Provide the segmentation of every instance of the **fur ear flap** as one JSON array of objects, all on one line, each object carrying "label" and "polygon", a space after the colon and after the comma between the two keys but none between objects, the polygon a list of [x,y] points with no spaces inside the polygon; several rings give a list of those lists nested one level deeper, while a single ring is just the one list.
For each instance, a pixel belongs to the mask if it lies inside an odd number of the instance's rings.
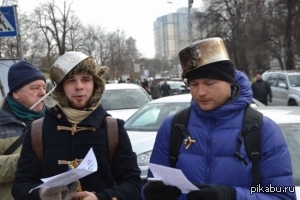
[{"label": "fur ear flap", "polygon": [[98,76],[103,77],[101,76],[105,75],[108,71],[109,70],[107,66],[99,66],[101,67],[97,67],[97,72],[96,72]]}]

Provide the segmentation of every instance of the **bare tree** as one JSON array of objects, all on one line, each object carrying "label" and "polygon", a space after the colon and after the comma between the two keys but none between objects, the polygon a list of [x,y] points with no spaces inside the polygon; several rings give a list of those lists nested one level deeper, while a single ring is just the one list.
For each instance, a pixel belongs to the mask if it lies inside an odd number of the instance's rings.
[{"label": "bare tree", "polygon": [[0,5],[3,6],[8,6],[17,5],[18,0],[2,0],[1,2],[0,0]]},{"label": "bare tree", "polygon": [[126,54],[126,44],[125,39],[126,41],[126,35],[125,31],[121,30],[117,30],[116,32],[117,46],[117,57],[116,62],[118,69],[119,74],[123,74],[125,70],[126,72],[130,71],[126,65],[126,60],[125,62]]},{"label": "bare tree", "polygon": [[297,25],[300,17],[299,11],[300,5],[300,0],[255,0],[251,1],[243,0],[238,1],[234,0],[205,0],[207,8],[206,13],[200,13],[196,16],[199,20],[199,28],[206,30],[204,37],[209,37],[218,36],[223,38],[227,45],[230,54],[237,68],[244,71],[249,75],[249,69],[263,71],[269,67],[270,58],[277,58],[282,67],[286,66],[286,69],[294,69],[295,52],[299,54],[296,49],[299,49],[299,29]]},{"label": "bare tree", "polygon": [[53,41],[55,42],[55,46],[57,49],[59,55],[63,55],[66,51],[68,44],[72,50],[74,48],[74,44],[70,44],[71,42],[67,40],[69,34],[69,38],[74,39],[74,35],[70,34],[72,30],[73,34],[76,29],[80,28],[80,23],[78,18],[72,16],[71,3],[67,5],[66,1],[64,1],[62,9],[56,5],[55,0],[42,4],[34,10],[38,18],[37,23],[37,28],[41,30],[44,34],[47,39],[49,48],[53,45]]},{"label": "bare tree", "polygon": [[66,49],[69,51],[76,51],[80,50],[85,40],[83,32],[85,28],[82,24],[77,16],[73,15],[70,17],[69,24],[70,24],[69,31],[66,36],[66,40],[68,41],[68,44],[66,44]]},{"label": "bare tree", "polygon": [[[215,36],[221,36],[226,43],[232,58],[237,68],[244,71],[249,74],[248,64],[246,61],[246,56],[245,37],[246,29],[245,24],[247,16],[248,7],[246,1],[225,0],[213,0],[209,1],[206,1],[207,5],[207,9],[208,17],[212,20],[217,19],[218,23],[218,26],[213,26],[212,29]],[[222,24],[220,27],[220,23]]]},{"label": "bare tree", "polygon": [[110,69],[110,74],[113,79],[118,78],[119,78],[119,75],[116,64],[117,54],[117,48],[118,44],[116,38],[116,34],[114,33],[109,33],[107,36],[108,44],[109,56],[110,54],[108,65]]},{"label": "bare tree", "polygon": [[20,19],[20,31],[22,38],[23,54],[24,52],[25,57],[29,62],[33,62],[42,57],[48,52],[46,52],[47,46],[47,42],[44,37],[44,36],[41,32],[36,29],[35,25],[35,21],[32,20],[32,16],[28,16],[27,14],[22,14],[21,12]]},{"label": "bare tree", "polygon": [[109,47],[108,34],[107,34],[105,29],[100,26],[92,27],[94,26],[88,25],[88,27],[86,27],[84,32],[83,32],[85,40],[83,42],[81,47],[82,51],[86,52],[90,55],[94,57],[99,65],[105,65],[109,64],[110,52]]},{"label": "bare tree", "polygon": [[106,28],[100,27],[102,26],[97,26],[95,29],[94,42],[96,49],[97,55],[95,55],[95,56],[99,62],[100,65],[107,65],[109,62],[110,53],[109,48],[108,35],[105,29]]}]

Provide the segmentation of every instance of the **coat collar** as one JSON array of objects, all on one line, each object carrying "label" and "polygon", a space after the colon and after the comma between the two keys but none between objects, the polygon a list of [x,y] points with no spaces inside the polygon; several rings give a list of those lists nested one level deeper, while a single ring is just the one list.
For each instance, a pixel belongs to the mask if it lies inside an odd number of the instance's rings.
[{"label": "coat collar", "polygon": [[[101,105],[99,105],[91,114],[78,124],[78,126],[92,126],[98,128],[99,128],[105,117],[110,115],[105,111]],[[46,115],[48,115],[53,118],[57,118],[56,119],[61,122],[58,124],[67,124],[71,125],[66,116],[58,106],[57,105],[47,111]]]}]

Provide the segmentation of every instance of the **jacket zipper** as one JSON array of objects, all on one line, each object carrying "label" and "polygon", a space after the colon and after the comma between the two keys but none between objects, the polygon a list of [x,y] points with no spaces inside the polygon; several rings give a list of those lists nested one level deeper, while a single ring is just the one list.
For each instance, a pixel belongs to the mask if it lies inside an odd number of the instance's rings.
[{"label": "jacket zipper", "polygon": [[211,151],[212,139],[212,135],[214,128],[214,122],[213,119],[211,125],[210,123],[209,133],[207,139],[207,147],[206,162],[207,162],[206,167],[206,176],[205,183],[210,183],[210,175],[211,159]]}]

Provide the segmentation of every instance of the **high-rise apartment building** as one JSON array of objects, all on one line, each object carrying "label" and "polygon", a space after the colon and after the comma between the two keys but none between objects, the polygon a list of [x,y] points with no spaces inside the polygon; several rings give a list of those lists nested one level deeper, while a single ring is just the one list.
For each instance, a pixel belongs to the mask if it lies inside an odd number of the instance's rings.
[{"label": "high-rise apartment building", "polygon": [[[154,34],[155,56],[156,58],[173,59],[177,56],[178,52],[184,47],[189,44],[188,21],[188,8],[179,8],[176,13],[171,13],[157,18],[157,19],[154,23]],[[197,21],[191,19],[192,25],[192,39],[194,34],[197,29]],[[191,15],[198,10],[193,8],[191,11]]]}]

